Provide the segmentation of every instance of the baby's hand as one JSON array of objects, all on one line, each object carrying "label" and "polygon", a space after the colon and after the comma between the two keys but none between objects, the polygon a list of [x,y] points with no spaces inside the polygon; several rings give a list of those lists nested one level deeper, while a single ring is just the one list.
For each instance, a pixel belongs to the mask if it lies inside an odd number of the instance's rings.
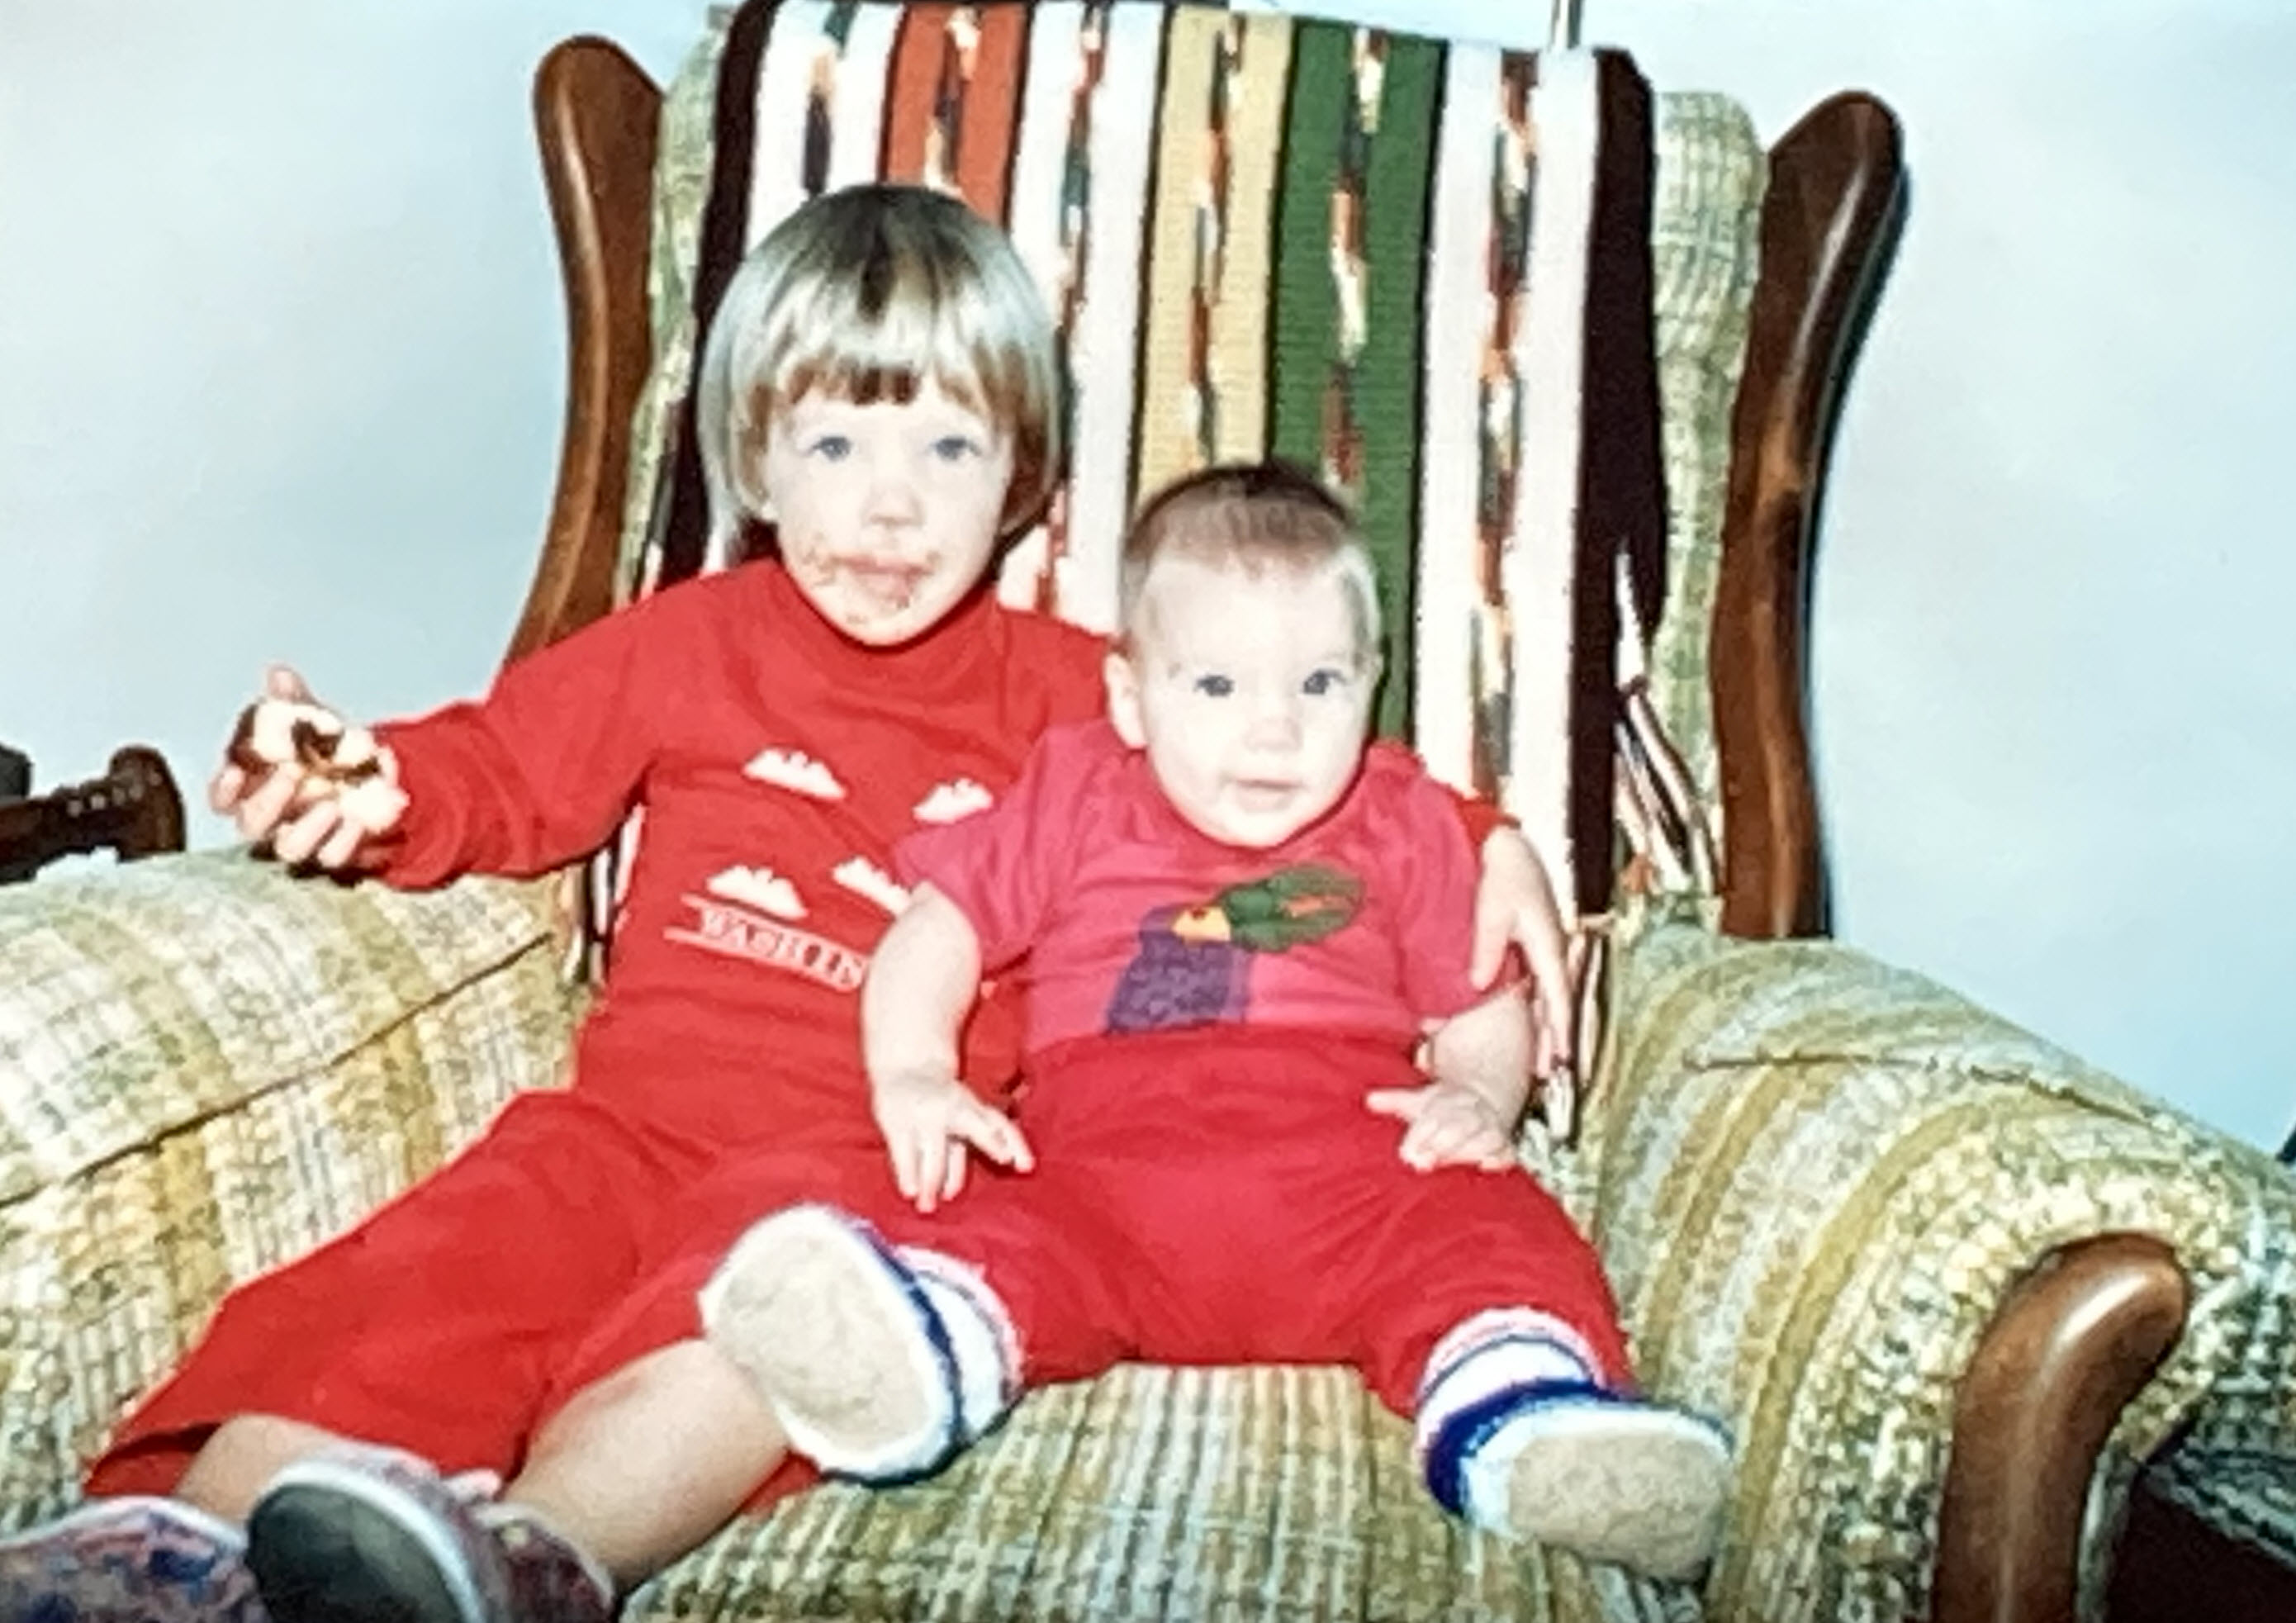
[{"label": "baby's hand", "polygon": [[1426,1171],[1447,1166],[1466,1166],[1491,1171],[1505,1170],[1516,1165],[1511,1135],[1489,1102],[1473,1089],[1459,1084],[1438,1081],[1416,1087],[1378,1090],[1366,1095],[1366,1104],[1372,1111],[1408,1123],[1398,1152],[1401,1160],[1415,1170]]},{"label": "baby's hand", "polygon": [[277,666],[266,674],[265,695],[242,712],[220,767],[209,783],[209,803],[217,812],[232,816],[243,838],[267,845],[283,861],[339,870],[351,866],[365,841],[395,827],[407,800],[397,780],[396,762],[370,733],[316,701],[297,672]]},{"label": "baby's hand", "polygon": [[876,1079],[873,1085],[873,1107],[886,1142],[898,1191],[925,1213],[955,1198],[964,1188],[970,1146],[998,1163],[1022,1172],[1033,1168],[1033,1153],[1016,1123],[986,1104],[953,1076],[913,1073]]}]

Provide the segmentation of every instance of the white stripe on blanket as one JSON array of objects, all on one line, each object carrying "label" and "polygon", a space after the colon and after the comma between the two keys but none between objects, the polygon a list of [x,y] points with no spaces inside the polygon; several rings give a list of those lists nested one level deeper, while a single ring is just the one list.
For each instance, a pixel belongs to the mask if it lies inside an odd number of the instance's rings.
[{"label": "white stripe on blanket", "polygon": [[1091,225],[1071,365],[1077,389],[1067,548],[1054,567],[1056,612],[1091,631],[1111,631],[1116,623],[1117,555],[1130,512],[1143,234],[1153,143],[1144,134],[1155,128],[1165,20],[1162,7],[1119,4],[1107,10],[1104,68],[1092,109],[1088,149]]},{"label": "white stripe on blanket", "polygon": [[775,14],[765,54],[759,69],[754,108],[755,130],[744,249],[753,248],[805,199],[801,166],[809,90],[818,61],[835,55],[836,45],[824,30],[832,8],[824,0],[784,0]]},{"label": "white stripe on blanket", "polygon": [[1488,267],[1495,129],[1499,126],[1500,61],[1496,49],[1461,44],[1449,51],[1442,96],[1426,258],[1432,280],[1425,291],[1421,512],[1417,563],[1414,736],[1420,757],[1437,778],[1464,791],[1474,787],[1477,647],[1487,615],[1478,524],[1484,354],[1496,315]]},{"label": "white stripe on blanket", "polygon": [[843,51],[836,64],[830,117],[831,140],[824,185],[830,192],[880,178],[887,84],[902,12],[895,7],[871,4],[854,8]]},{"label": "white stripe on blanket", "polygon": [[[1018,255],[1031,274],[1047,310],[1059,322],[1070,285],[1081,274],[1064,234],[1077,227],[1064,208],[1066,166],[1071,130],[1070,110],[1082,72],[1081,9],[1076,5],[1039,5],[1031,16],[1007,203],[1007,228]],[[1001,598],[1014,608],[1037,606],[1049,568],[1050,525],[1040,521],[1012,548],[998,579]]]},{"label": "white stripe on blanket", "polygon": [[1569,818],[1574,646],[1573,582],[1577,566],[1584,319],[1599,137],[1599,86],[1594,53],[1575,51],[1541,55],[1531,105],[1536,152],[1526,309],[1516,336],[1517,371],[1523,387],[1516,516],[1503,576],[1512,620],[1513,673],[1506,805],[1541,856],[1567,921],[1574,913],[1573,857]]}]

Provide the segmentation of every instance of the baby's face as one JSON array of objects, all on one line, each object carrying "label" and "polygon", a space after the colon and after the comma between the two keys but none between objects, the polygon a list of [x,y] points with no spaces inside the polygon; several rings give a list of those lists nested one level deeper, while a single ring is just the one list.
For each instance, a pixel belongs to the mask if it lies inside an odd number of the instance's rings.
[{"label": "baby's face", "polygon": [[1346,583],[1334,568],[1300,576],[1279,570],[1250,572],[1168,555],[1155,562],[1144,585],[1131,653],[1110,656],[1111,715],[1127,742],[1145,750],[1160,786],[1185,820],[1216,840],[1247,848],[1274,848],[1320,818],[1345,795],[1360,763],[1377,674],[1367,652],[1360,648]]},{"label": "baby's face", "polygon": [[784,564],[806,601],[831,625],[862,644],[888,647],[914,638],[942,620],[980,579],[995,552],[1013,471],[1013,446],[1000,428],[929,382],[910,400],[860,405],[815,391],[783,410],[768,438],[764,480]]}]

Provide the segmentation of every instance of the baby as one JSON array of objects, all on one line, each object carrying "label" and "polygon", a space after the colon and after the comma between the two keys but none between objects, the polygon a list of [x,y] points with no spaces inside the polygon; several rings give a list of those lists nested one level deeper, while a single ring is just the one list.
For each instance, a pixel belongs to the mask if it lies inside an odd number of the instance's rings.
[{"label": "baby", "polygon": [[[898,855],[914,898],[880,945],[862,995],[865,1062],[899,1197],[786,1204],[740,1241],[703,1294],[706,1332],[756,1382],[798,1449],[833,1473],[884,1482],[932,1471],[987,1430],[1026,1387],[1094,1375],[1120,1361],[1349,1363],[1414,1430],[1425,1481],[1439,1503],[1482,1528],[1683,1578],[1710,1559],[1728,1480],[1728,1441],[1713,1423],[1636,1396],[1613,1302],[1593,1247],[1512,1156],[1533,1047],[1523,986],[1478,991],[1468,963],[1477,859],[1452,799],[1398,747],[1365,743],[1382,639],[1372,561],[1345,508],[1304,474],[1270,464],[1217,468],[1169,487],[1141,513],[1123,553],[1119,636],[1104,661],[1110,718],[1051,729],[994,807],[906,840]],[[1027,982],[1026,1082],[1013,1117],[991,1109],[959,1079],[959,1034],[985,976],[1019,970]],[[974,1152],[1021,1176],[967,1174]]]}]

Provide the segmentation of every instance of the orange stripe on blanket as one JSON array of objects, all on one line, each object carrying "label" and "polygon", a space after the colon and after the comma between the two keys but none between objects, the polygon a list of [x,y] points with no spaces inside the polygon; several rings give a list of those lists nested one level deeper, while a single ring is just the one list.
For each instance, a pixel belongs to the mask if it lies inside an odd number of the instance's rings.
[{"label": "orange stripe on blanket", "polygon": [[1024,5],[995,4],[978,7],[979,36],[970,53],[957,123],[955,175],[959,192],[977,211],[993,221],[1005,217],[1030,11]]},{"label": "orange stripe on blanket", "polygon": [[936,123],[936,108],[945,57],[949,46],[949,22],[962,8],[952,4],[921,4],[907,7],[894,49],[889,83],[881,169],[885,180],[929,183],[928,150]]}]

